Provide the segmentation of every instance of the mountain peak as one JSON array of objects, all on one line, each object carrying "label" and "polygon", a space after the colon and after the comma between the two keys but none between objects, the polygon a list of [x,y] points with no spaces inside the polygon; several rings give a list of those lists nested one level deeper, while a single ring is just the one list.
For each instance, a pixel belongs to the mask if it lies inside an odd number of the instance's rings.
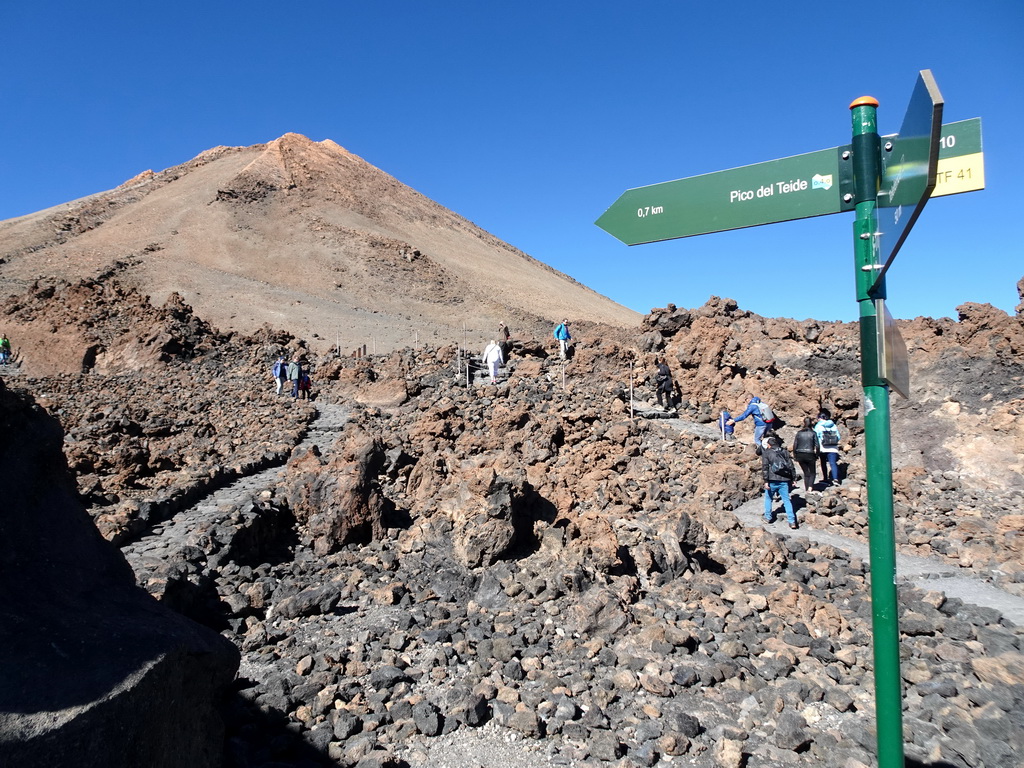
[{"label": "mountain peak", "polygon": [[508,245],[330,140],[314,141],[299,133],[287,133],[269,142],[248,147],[215,147],[182,164],[157,173],[148,170],[115,189],[0,224],[0,284],[13,294],[41,277],[80,280],[116,271],[159,304],[176,291],[203,318],[222,330],[252,333],[265,325],[332,344],[375,347],[380,351],[419,340],[485,344],[501,320],[524,333],[550,335],[548,324],[564,317],[626,327],[639,325],[640,316]]}]

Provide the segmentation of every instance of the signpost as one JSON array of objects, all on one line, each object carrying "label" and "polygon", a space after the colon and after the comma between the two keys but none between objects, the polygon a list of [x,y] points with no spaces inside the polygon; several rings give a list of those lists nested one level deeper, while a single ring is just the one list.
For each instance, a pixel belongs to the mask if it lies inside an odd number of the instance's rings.
[{"label": "signpost", "polygon": [[[636,245],[854,210],[851,144],[802,155],[631,189],[622,194],[595,223],[601,228],[627,245]],[[934,197],[984,189],[985,184],[980,117],[942,125]],[[883,142],[897,139],[896,134],[882,137]]]},{"label": "signpost", "polygon": [[879,377],[905,399],[909,399],[909,361],[906,345],[894,319],[885,305],[885,299],[876,299],[876,315],[879,319],[877,331],[877,350]]},{"label": "signpost", "polygon": [[943,101],[930,70],[921,71],[898,135],[880,137],[877,130],[877,100],[866,96],[851,103],[852,143],[846,146],[628,190],[595,222],[627,246],[854,210],[854,253],[856,292],[860,315],[861,355],[869,533],[878,760],[880,768],[903,768],[902,703],[897,603],[889,397],[890,386],[906,397],[910,390],[905,346],[885,305],[885,274],[930,197],[977,190],[985,187],[980,118],[941,126]]}]

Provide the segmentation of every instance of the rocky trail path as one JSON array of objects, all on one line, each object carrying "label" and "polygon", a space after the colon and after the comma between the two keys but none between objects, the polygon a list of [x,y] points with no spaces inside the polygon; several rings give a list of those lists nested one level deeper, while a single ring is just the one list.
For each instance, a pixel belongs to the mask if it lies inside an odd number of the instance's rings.
[{"label": "rocky trail path", "polygon": [[[940,591],[948,597],[1000,611],[1006,619],[1024,627],[1024,598],[1009,593],[936,557],[922,557],[896,553],[896,573],[898,582],[909,583],[928,591]],[[763,526],[782,537],[803,537],[815,542],[830,545],[866,562],[870,562],[869,545],[852,536],[844,536],[831,531],[817,531],[801,521],[799,530],[791,530],[786,523],[780,502],[774,503],[777,515],[774,524],[766,524],[763,518],[763,497],[759,495],[739,507],[735,513],[745,527],[750,528]],[[718,439],[718,431],[714,424],[701,424],[681,419],[670,419],[668,423],[683,431],[709,439]],[[812,499],[805,498],[802,492],[794,490],[791,494],[799,519],[801,506],[815,503]],[[669,417],[659,410],[653,411],[650,417],[664,419]]]},{"label": "rocky trail path", "polygon": [[[135,571],[139,583],[145,585],[153,573],[171,563],[195,560],[196,548],[203,552],[209,566],[215,566],[232,554],[232,542],[241,533],[261,526],[259,502],[283,480],[284,466],[277,466],[240,478],[162,523],[155,525],[144,535],[123,547],[123,552]],[[930,591],[941,591],[947,596],[999,611],[1014,624],[1024,625],[1024,598],[1013,595],[975,576],[964,573],[940,559],[906,555],[897,553],[897,580]],[[868,545],[857,538],[813,529],[803,522],[798,530],[789,529],[780,513],[774,524],[767,525],[762,518],[763,499],[759,496],[748,501],[736,510],[737,517],[746,528],[765,526],[775,534],[785,537],[803,537],[815,542],[833,546],[867,562],[871,559]],[[348,418],[348,408],[339,404],[317,403],[317,415],[295,450],[304,450],[316,444],[322,452],[328,452]],[[719,433],[713,424],[703,424],[673,417],[659,410],[638,409],[637,416],[663,419],[678,430],[716,440]],[[800,506],[814,502],[795,490],[793,496],[799,514]]]},{"label": "rocky trail path", "polygon": [[[272,506],[267,503],[284,476],[283,465],[257,472],[239,479],[149,530],[144,536],[122,548],[135,571],[138,582],[154,594],[170,592],[170,602],[178,607],[189,598],[175,591],[190,577],[193,583],[237,558],[237,553],[259,551],[252,543],[272,540],[282,532],[265,521]],[[556,751],[552,742],[527,738],[493,720],[478,728],[460,728],[431,739],[423,739],[402,753],[410,768],[470,768],[530,765],[539,768],[573,767],[579,764]],[[1000,590],[980,578],[962,575],[958,569],[937,559],[897,555],[897,576],[901,581],[1000,612],[1007,619],[1024,626],[1024,600]],[[764,527],[782,537],[801,537],[838,548],[867,563],[870,551],[862,541],[831,531],[819,531],[802,522],[799,530],[790,530],[781,514],[773,525],[767,525],[762,518],[763,500],[759,495],[739,507],[735,513],[745,529]],[[350,416],[347,407],[317,401],[317,414],[295,452],[316,445],[326,458]],[[270,679],[297,661],[286,657],[270,666],[252,658],[244,658],[239,674],[253,680]],[[665,419],[668,426],[710,440],[719,439],[716,427],[653,412],[648,418]],[[676,760],[677,765],[710,766],[710,756],[692,754]],[[233,596],[222,591],[219,598],[231,604]],[[796,493],[798,516],[803,499]],[[347,622],[341,618],[334,631]]]},{"label": "rocky trail path", "polygon": [[[200,549],[209,567],[214,567],[229,558],[239,537],[246,539],[246,545],[251,546],[253,537],[259,538],[264,525],[260,502],[269,500],[275,487],[284,479],[285,465],[279,465],[239,478],[228,485],[212,492],[203,499],[166,520],[153,526],[140,537],[124,545],[122,551],[135,572],[138,584],[146,587],[155,574],[164,571],[168,564],[194,562]],[[316,444],[325,453],[329,450],[348,419],[349,409],[339,404],[317,402],[317,413],[304,436],[292,451],[304,450]]]},{"label": "rocky trail path", "polygon": [[[896,573],[898,582],[909,582],[926,591],[941,591],[948,597],[957,598],[965,602],[998,610],[1008,619],[1018,625],[1024,625],[1024,598],[1013,595],[975,576],[963,574],[960,570],[937,558],[913,556],[896,553]],[[763,520],[764,501],[760,496],[743,504],[735,513],[745,527],[751,528],[762,526],[779,536],[808,538],[813,542],[830,545],[866,562],[870,562],[869,546],[861,541],[829,531],[818,531],[801,522],[798,530],[791,530],[786,523],[784,514],[779,513],[780,502],[775,503],[777,515],[775,522],[770,525]],[[803,497],[798,491],[792,494],[798,515]]]}]

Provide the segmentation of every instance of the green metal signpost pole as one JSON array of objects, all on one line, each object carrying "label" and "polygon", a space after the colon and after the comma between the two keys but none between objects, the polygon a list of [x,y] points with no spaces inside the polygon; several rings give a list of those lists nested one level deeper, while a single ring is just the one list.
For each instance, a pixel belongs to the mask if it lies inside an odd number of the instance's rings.
[{"label": "green metal signpost pole", "polygon": [[902,700],[897,603],[890,423],[889,390],[879,374],[877,325],[885,320],[879,317],[876,299],[885,299],[884,278],[876,284],[878,260],[876,199],[881,179],[880,141],[877,129],[877,101],[869,96],[852,102],[854,180],[856,205],[855,236],[856,288],[860,314],[862,377],[866,449],[870,560],[878,762],[879,768],[903,768]]}]

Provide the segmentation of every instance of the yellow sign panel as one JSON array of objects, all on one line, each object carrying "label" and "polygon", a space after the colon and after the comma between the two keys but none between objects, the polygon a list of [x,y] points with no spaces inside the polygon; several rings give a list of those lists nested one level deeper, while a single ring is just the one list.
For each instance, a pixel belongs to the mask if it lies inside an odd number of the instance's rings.
[{"label": "yellow sign panel", "polygon": [[985,185],[983,153],[979,152],[971,154],[944,159],[940,158],[937,165],[936,184],[930,197],[935,197],[979,190],[983,189]]}]

